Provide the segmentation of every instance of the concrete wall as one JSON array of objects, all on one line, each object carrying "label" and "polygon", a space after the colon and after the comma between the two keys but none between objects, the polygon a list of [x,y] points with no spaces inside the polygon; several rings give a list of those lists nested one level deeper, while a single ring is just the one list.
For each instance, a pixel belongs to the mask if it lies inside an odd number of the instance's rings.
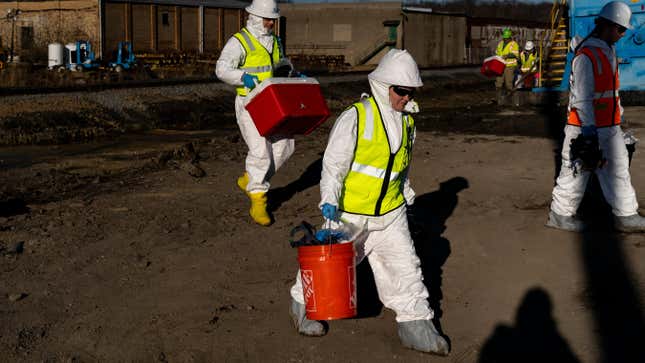
[{"label": "concrete wall", "polygon": [[99,31],[99,13],[98,0],[63,0],[59,1],[23,2],[0,2],[0,13],[3,18],[0,22],[0,39],[4,48],[8,50],[11,44],[11,33],[12,23],[3,19],[9,9],[21,9],[15,24],[14,41],[14,54],[19,55],[21,60],[47,59],[47,45],[52,42],[69,43],[81,39],[90,40],[94,46],[98,45]]},{"label": "concrete wall", "polygon": [[409,51],[415,59],[420,67],[430,67],[460,65],[466,63],[466,55],[465,44],[467,33],[467,22],[465,16],[442,15],[408,12],[406,16],[404,27],[404,37],[403,41],[405,49]]},{"label": "concrete wall", "polygon": [[[285,41],[286,51],[288,55],[344,56],[346,62],[355,65],[388,38],[388,30],[382,23],[387,20],[401,20],[401,2],[395,3],[356,3],[338,4],[334,3],[312,4],[279,4],[281,15],[286,18],[286,34]],[[383,53],[388,49],[376,55],[369,63],[377,63]]]}]

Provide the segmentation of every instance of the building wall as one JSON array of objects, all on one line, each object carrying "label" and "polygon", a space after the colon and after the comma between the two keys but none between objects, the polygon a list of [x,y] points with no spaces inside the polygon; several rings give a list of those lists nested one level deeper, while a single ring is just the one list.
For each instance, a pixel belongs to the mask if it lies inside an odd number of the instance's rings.
[{"label": "building wall", "polygon": [[[388,29],[382,23],[387,20],[401,20],[401,7],[400,3],[353,3],[339,4],[333,3],[311,4],[279,4],[281,15],[286,18],[286,35],[285,39],[286,53],[290,55],[306,55],[335,56],[344,55],[346,62],[355,65],[381,44],[388,39]],[[381,55],[376,55],[369,63],[377,62]]]},{"label": "building wall", "polygon": [[[20,9],[21,13],[19,14],[15,23],[14,42],[14,54],[19,55],[23,60],[40,59],[47,59],[47,45],[53,42],[68,43],[82,39],[91,41],[94,46],[98,46],[99,30],[99,13],[98,0],[62,0],[60,1],[21,2],[0,2],[0,14],[5,15],[9,9]],[[12,23],[3,19],[0,23],[0,39],[4,48],[9,49],[11,42],[11,33]]]},{"label": "building wall", "polygon": [[152,6],[145,4],[132,4],[132,45],[136,52],[141,52],[145,53],[152,52],[156,47],[155,39],[153,35],[156,29],[156,24],[155,20],[156,12],[156,6]]},{"label": "building wall", "polygon": [[[240,30],[245,20],[245,13],[243,9],[228,9],[191,6],[158,5],[150,4],[134,4],[119,2],[107,2],[105,14],[105,50],[107,54],[117,47],[119,41],[132,41],[135,53],[172,53],[176,52],[195,53],[218,54],[227,39]],[[200,12],[203,8],[203,31],[200,27]]]},{"label": "building wall", "polygon": [[466,63],[466,55],[465,44],[467,33],[467,22],[465,16],[439,15],[424,13],[411,13],[406,13],[406,20],[404,26],[404,46],[410,52],[417,62],[420,67],[430,67],[460,65]]}]

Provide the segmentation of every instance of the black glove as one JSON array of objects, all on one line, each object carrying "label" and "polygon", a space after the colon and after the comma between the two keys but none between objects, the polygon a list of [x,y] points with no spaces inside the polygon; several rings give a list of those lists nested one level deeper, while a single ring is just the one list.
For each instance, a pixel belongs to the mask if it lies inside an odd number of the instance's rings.
[{"label": "black glove", "polygon": [[570,149],[570,160],[575,161],[580,160],[582,165],[582,170],[589,171],[601,168],[605,165],[606,161],[603,157],[602,150],[600,150],[597,136],[585,136],[581,133],[579,136],[571,140]]}]

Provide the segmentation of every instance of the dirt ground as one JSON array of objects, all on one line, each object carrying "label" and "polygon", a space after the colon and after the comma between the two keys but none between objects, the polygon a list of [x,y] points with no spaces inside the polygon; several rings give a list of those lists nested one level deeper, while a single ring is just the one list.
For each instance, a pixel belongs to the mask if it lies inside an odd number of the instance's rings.
[{"label": "dirt ground", "polygon": [[[561,107],[499,107],[493,103],[492,83],[471,72],[441,71],[424,73],[426,86],[418,97],[422,110],[410,177],[417,196],[420,223],[412,228],[438,326],[452,344],[449,357],[438,357],[405,349],[399,343],[393,313],[379,305],[368,264],[358,266],[359,318],[329,322],[330,332],[323,338],[304,338],[295,332],[288,317],[289,291],[297,269],[296,251],[289,246],[289,231],[302,220],[320,224],[318,186],[322,155],[333,118],[309,136],[298,136],[294,156],[272,181],[270,202],[275,222],[270,228],[253,224],[247,213],[249,201],[234,183],[242,171],[246,149],[235,127],[231,92],[219,84],[154,89],[105,91],[92,94],[5,97],[0,103],[0,129],[5,145],[36,141],[42,145],[0,146],[0,362],[15,362],[464,362],[645,362],[645,235],[616,234],[605,227],[606,209],[599,200],[585,201],[592,230],[581,235],[544,228],[556,167]],[[320,78],[334,116],[368,90],[364,75]],[[637,150],[631,167],[632,181],[643,205],[645,166],[641,150]],[[637,136],[645,137],[644,106],[626,106],[626,116]],[[65,131],[52,124],[51,117],[68,121]]]}]

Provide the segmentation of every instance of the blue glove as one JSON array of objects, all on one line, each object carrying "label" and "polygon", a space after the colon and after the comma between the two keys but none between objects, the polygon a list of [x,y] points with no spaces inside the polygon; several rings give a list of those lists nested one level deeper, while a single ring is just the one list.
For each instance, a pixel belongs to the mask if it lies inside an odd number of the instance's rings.
[{"label": "blue glove", "polygon": [[257,76],[248,74],[249,73],[244,73],[242,77],[242,81],[245,87],[251,89],[251,90],[256,87],[256,83],[259,83],[259,79]]},{"label": "blue glove", "polygon": [[337,207],[328,203],[324,203],[321,208],[323,217],[330,220],[337,221],[338,219],[338,212]]},{"label": "blue glove", "polygon": [[596,137],[597,135],[597,131],[595,126],[591,125],[589,126],[585,126],[581,127],[581,131],[582,135],[586,138],[591,137]]},{"label": "blue glove", "polygon": [[315,238],[319,241],[324,242],[329,240],[330,239],[341,240],[346,238],[345,234],[341,231],[328,229],[324,229],[317,231],[315,234]]}]

